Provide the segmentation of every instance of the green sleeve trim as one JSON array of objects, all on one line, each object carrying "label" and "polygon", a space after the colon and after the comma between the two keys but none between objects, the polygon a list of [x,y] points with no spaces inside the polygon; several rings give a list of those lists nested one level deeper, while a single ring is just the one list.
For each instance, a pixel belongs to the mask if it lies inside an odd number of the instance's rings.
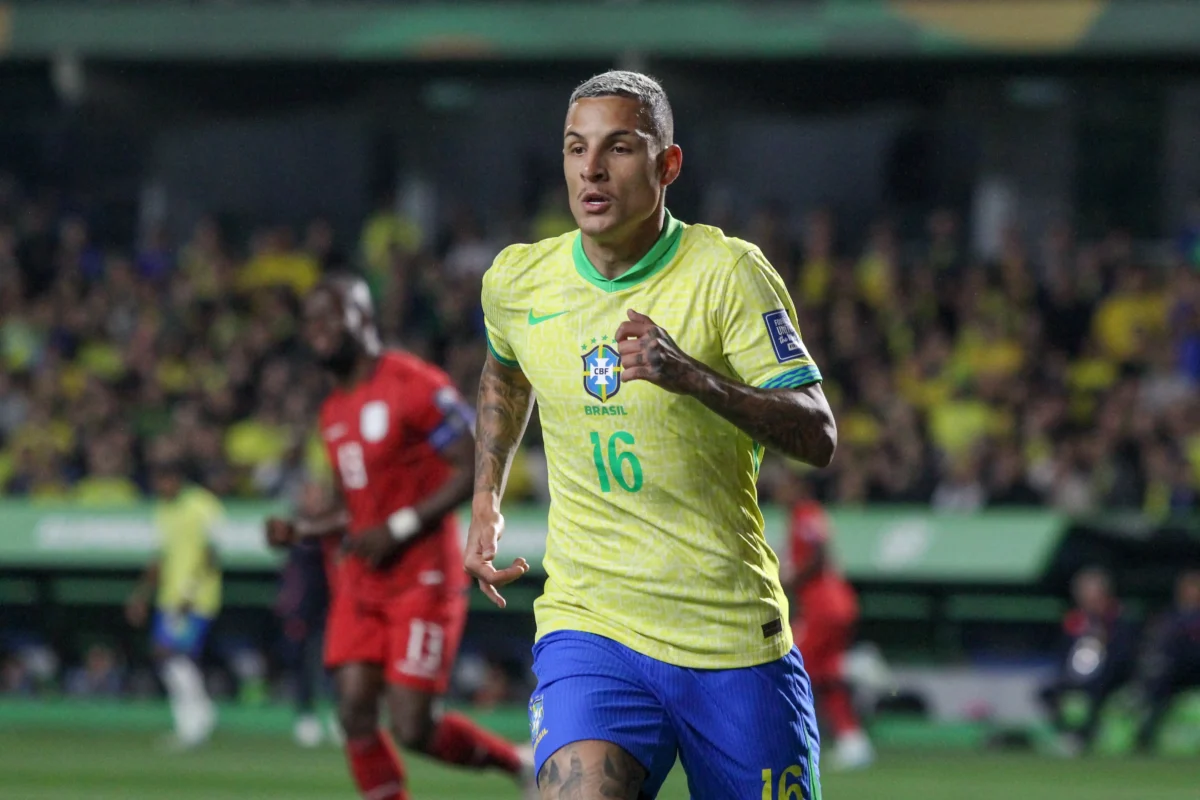
[{"label": "green sleeve trim", "polygon": [[488,350],[496,361],[509,368],[517,368],[520,366],[518,361],[506,358],[499,354],[493,344],[489,333],[485,332],[485,337]]},{"label": "green sleeve trim", "polygon": [[773,377],[758,386],[759,388],[770,389],[799,388],[822,381],[823,379],[819,369],[815,364],[811,364],[794,369]]}]

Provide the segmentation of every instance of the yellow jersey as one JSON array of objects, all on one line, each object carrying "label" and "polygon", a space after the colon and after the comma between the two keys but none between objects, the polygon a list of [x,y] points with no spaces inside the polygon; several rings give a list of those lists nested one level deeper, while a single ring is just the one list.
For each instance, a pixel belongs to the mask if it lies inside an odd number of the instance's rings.
[{"label": "yellow jersey", "polygon": [[178,612],[186,603],[196,615],[209,618],[216,617],[221,605],[221,573],[213,552],[212,533],[224,518],[223,507],[216,496],[199,487],[190,487],[183,490],[174,500],[161,502],[156,510],[155,523],[161,542],[157,604],[163,611]]},{"label": "yellow jersey", "polygon": [[766,541],[755,487],[763,450],[750,437],[694,399],[642,382],[623,383],[614,335],[631,308],[653,318],[686,353],[724,376],[762,388],[796,388],[822,379],[797,333],[795,308],[778,274],[757,248],[708,226],[683,224],[668,215],[662,235],[650,252],[622,276],[609,281],[587,260],[578,231],[529,245],[513,245],[502,252],[484,277],[482,299],[489,349],[497,361],[522,369],[535,390],[545,442],[551,496],[545,561],[546,589],[535,605],[538,638],[559,629],[603,635],[657,660],[693,668],[729,668],[757,665],[782,657],[792,646],[786,597],[778,579],[778,560]]}]

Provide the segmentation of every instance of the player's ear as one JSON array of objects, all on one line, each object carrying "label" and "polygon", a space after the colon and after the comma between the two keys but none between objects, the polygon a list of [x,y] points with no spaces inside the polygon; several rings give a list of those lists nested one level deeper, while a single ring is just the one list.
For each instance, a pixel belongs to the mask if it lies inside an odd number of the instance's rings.
[{"label": "player's ear", "polygon": [[682,149],[676,144],[672,144],[663,150],[659,157],[659,172],[661,185],[665,187],[675,182],[681,171],[683,156]]}]

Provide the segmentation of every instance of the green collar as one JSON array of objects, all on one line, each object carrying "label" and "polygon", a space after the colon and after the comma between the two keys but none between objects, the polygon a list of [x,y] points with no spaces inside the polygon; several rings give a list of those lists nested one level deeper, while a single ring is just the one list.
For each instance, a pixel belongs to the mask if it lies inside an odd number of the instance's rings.
[{"label": "green collar", "polygon": [[665,222],[663,231],[656,243],[637,263],[617,278],[610,280],[597,270],[587,257],[582,244],[582,232],[576,236],[573,251],[573,258],[576,269],[580,276],[593,285],[609,293],[631,288],[655,275],[671,262],[678,248],[684,228],[683,224],[672,217],[669,211],[665,211]]}]

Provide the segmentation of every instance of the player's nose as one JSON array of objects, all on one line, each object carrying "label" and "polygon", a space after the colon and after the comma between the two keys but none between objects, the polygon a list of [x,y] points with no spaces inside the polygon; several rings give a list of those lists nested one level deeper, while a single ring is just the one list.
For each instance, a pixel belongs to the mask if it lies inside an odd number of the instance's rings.
[{"label": "player's nose", "polygon": [[585,181],[592,182],[604,180],[606,176],[606,171],[603,159],[602,154],[598,153],[588,154],[581,166],[581,176]]}]

